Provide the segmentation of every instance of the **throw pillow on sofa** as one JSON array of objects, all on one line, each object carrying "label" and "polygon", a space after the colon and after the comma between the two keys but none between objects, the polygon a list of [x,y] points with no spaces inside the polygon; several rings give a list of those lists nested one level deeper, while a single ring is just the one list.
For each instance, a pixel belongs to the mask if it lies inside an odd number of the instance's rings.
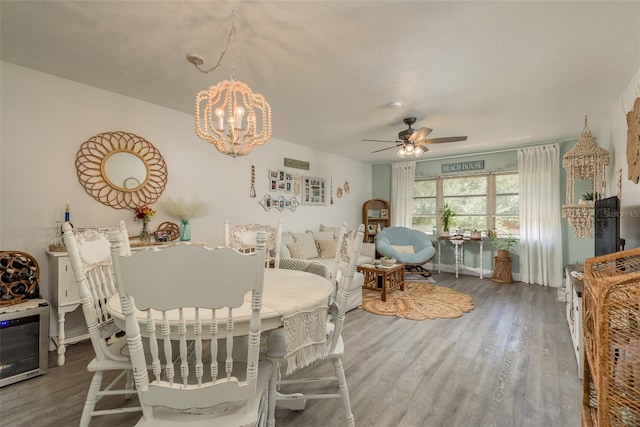
[{"label": "throw pillow on sofa", "polygon": [[303,259],[314,258],[318,258],[318,253],[314,239],[312,233],[292,233],[295,241],[300,247],[305,256]]},{"label": "throw pillow on sofa", "polygon": [[321,232],[329,232],[333,233],[333,237],[331,238],[338,238],[340,234],[341,228],[342,227],[329,227],[322,225],[320,225],[320,228],[319,228]]},{"label": "throw pillow on sofa", "polygon": [[288,258],[302,259],[306,259],[309,257],[306,257],[304,251],[301,247],[297,242],[293,242],[286,245],[290,254],[290,257],[285,257]]},{"label": "throw pillow on sofa", "polygon": [[330,240],[335,239],[338,237],[334,235],[332,231],[323,231],[317,232],[309,231],[308,229],[307,233],[309,233],[313,234],[313,237],[315,241],[324,240]]},{"label": "throw pillow on sofa", "polygon": [[295,243],[295,240],[290,232],[283,232],[281,238],[281,248],[280,255],[281,259],[284,258],[291,258],[292,256],[289,250],[287,245]]},{"label": "throw pillow on sofa", "polygon": [[323,239],[316,241],[318,246],[319,254],[320,258],[336,258],[338,239]]}]

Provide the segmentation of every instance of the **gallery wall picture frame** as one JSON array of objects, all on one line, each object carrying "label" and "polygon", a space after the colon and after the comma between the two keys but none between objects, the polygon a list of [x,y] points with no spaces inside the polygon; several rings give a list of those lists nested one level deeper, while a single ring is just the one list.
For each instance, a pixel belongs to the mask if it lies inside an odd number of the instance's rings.
[{"label": "gallery wall picture frame", "polygon": [[275,209],[281,212],[286,209],[290,210],[294,212],[300,204],[297,198],[294,196],[287,198],[283,196],[273,196],[266,194],[259,203],[264,209],[265,211],[269,211]]},{"label": "gallery wall picture frame", "polygon": [[327,186],[326,183],[326,179],[319,177],[303,176],[302,181],[302,205],[326,205],[327,192],[326,191]]},{"label": "gallery wall picture frame", "polygon": [[368,212],[368,217],[371,218],[377,219],[381,218],[381,210],[379,209],[369,209]]},{"label": "gallery wall picture frame", "polygon": [[271,169],[269,172],[269,191],[280,191],[288,193],[292,193],[293,189],[294,176],[293,174],[283,170],[278,170]]}]

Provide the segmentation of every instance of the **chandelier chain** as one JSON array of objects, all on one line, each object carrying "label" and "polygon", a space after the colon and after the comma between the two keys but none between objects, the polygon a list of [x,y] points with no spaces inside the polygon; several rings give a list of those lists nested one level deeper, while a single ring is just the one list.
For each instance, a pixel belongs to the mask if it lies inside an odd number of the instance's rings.
[{"label": "chandelier chain", "polygon": [[233,9],[233,19],[232,26],[229,33],[227,40],[216,64],[208,69],[203,69],[196,63],[193,64],[201,73],[206,74],[214,71],[218,69],[221,64],[224,57],[227,52],[228,47],[233,37],[234,44],[233,42],[233,74],[232,79],[235,80],[236,71],[235,70],[235,59],[236,49],[235,45],[236,23],[237,9]]}]

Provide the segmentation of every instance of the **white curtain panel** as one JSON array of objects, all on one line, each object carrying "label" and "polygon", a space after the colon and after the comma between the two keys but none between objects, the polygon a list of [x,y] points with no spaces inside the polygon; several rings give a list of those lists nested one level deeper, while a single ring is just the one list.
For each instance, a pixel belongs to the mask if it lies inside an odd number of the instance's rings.
[{"label": "white curtain panel", "polygon": [[397,226],[412,227],[413,202],[413,194],[415,175],[415,168],[416,162],[404,162],[400,163],[392,163],[392,169],[391,192],[392,225]]},{"label": "white curtain panel", "polygon": [[560,190],[560,171],[559,148],[558,144],[549,145],[518,149],[518,165],[520,212],[520,240],[519,244],[520,262],[520,277],[522,282],[554,287],[562,287],[562,256]]}]

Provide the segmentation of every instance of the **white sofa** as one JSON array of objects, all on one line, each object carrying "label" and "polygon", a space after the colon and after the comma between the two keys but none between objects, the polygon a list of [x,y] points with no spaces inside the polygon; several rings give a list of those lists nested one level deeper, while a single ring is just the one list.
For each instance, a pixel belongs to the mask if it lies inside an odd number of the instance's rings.
[{"label": "white sofa", "polygon": [[[320,231],[308,231],[304,233],[283,232],[282,237],[280,256],[280,268],[286,268],[307,271],[331,279],[333,273],[336,269],[337,251],[337,237],[340,231],[340,227],[328,227],[320,225]],[[356,272],[349,295],[347,305],[347,310],[351,310],[361,305],[362,301],[362,288],[364,281],[364,276],[360,273]],[[373,262],[375,258],[375,244],[364,242],[357,263],[359,265]]]}]

